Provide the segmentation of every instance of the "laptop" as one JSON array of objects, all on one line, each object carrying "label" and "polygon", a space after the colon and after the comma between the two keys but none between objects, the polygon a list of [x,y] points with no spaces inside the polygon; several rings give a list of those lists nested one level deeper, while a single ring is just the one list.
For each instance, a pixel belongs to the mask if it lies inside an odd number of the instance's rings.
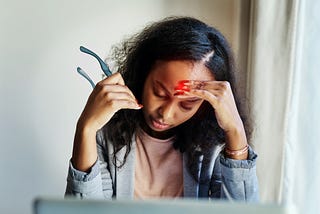
[{"label": "laptop", "polygon": [[34,214],[111,214],[181,214],[204,214],[208,213],[213,214],[268,214],[293,214],[297,213],[293,206],[288,206],[276,204],[255,204],[239,202],[198,200],[184,199],[174,199],[170,200],[166,199],[156,200],[90,200],[65,199],[39,198],[34,201],[33,206]]}]

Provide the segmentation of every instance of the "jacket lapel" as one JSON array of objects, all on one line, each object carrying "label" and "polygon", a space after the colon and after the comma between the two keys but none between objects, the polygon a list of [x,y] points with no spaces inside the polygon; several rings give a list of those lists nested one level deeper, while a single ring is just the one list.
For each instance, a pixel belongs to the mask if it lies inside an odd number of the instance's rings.
[{"label": "jacket lapel", "polygon": [[183,171],[184,189],[184,197],[189,198],[196,198],[198,194],[199,185],[197,181],[193,178],[189,171],[187,167],[187,164],[188,158],[186,153],[183,153]]},{"label": "jacket lapel", "polygon": [[184,189],[184,197],[190,197],[195,198],[204,197],[208,197],[208,192],[211,178],[213,171],[214,164],[219,155],[219,154],[223,148],[223,145],[215,145],[217,146],[213,146],[210,152],[210,160],[207,164],[203,165],[203,155],[198,157],[198,167],[199,173],[198,171],[199,176],[198,180],[202,181],[203,184],[200,187],[199,183],[193,177],[190,173],[187,167],[187,164],[188,158],[185,152],[183,158],[183,167]]},{"label": "jacket lapel", "polygon": [[[135,162],[135,155],[136,143],[134,135],[132,141],[132,145],[131,150],[127,157],[126,163],[119,169],[120,168],[117,168],[115,173],[116,181],[116,198],[119,199],[132,199],[134,196],[134,182]],[[117,154],[117,160],[118,160],[122,161],[125,154],[125,152],[126,148],[124,146]]]},{"label": "jacket lapel", "polygon": [[[135,160],[135,156],[136,142],[133,136],[132,143],[132,147],[130,152],[128,155],[126,163],[119,169],[115,170],[113,163],[111,169],[113,176],[115,184],[116,192],[116,199],[132,199],[134,196],[134,180]],[[187,167],[187,156],[185,152],[183,155],[183,169],[184,191],[184,197],[192,198],[197,197],[199,187],[198,182],[196,182],[190,173]],[[122,148],[116,155],[118,160],[123,160],[125,153],[125,148]],[[120,162],[117,163],[120,164]]]},{"label": "jacket lapel", "polygon": [[[135,155],[136,145],[135,134],[132,139],[132,147],[130,152],[127,157],[126,163],[119,169],[118,167],[117,170],[113,164],[110,165],[111,176],[114,180],[116,192],[116,199],[133,199],[134,195],[134,186],[135,164]],[[187,167],[187,163],[188,159],[186,153],[183,153],[183,169],[184,191],[184,197],[189,198],[199,198],[199,184],[193,177],[190,173]],[[223,146],[215,146],[213,150],[212,158],[215,160],[219,154]],[[116,154],[117,160],[119,160],[122,161],[125,154],[126,148],[124,147]],[[200,169],[201,171],[202,159],[199,163],[200,165]],[[208,168],[212,170],[213,165]],[[118,161],[119,165],[121,163]]]}]

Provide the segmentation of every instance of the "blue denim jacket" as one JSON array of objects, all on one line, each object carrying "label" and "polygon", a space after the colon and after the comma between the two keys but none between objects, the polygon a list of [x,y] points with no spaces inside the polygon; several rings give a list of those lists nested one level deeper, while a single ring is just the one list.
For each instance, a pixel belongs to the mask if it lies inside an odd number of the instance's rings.
[{"label": "blue denim jacket", "polygon": [[[221,151],[223,146],[215,146],[212,150],[212,158],[214,161],[210,164],[205,165],[201,167],[201,157],[199,157],[199,173],[200,177],[198,182],[194,179],[187,168],[187,157],[184,153],[183,160],[184,198],[197,198],[202,197],[232,200],[253,201],[258,201],[259,197],[258,184],[256,173],[256,162],[257,156],[250,146],[248,160],[235,160],[226,158]],[[132,148],[123,167],[119,169],[114,166],[112,159],[113,149],[112,144],[105,139],[100,130],[97,134],[98,159],[91,169],[89,173],[82,172],[74,169],[70,161],[65,196],[74,196],[80,198],[90,198],[109,199],[113,198],[122,199],[130,199],[134,197],[134,183],[135,141],[135,137],[132,138]],[[125,153],[125,147],[117,153],[117,159],[122,160]],[[201,174],[208,174],[212,175],[203,179]]]}]

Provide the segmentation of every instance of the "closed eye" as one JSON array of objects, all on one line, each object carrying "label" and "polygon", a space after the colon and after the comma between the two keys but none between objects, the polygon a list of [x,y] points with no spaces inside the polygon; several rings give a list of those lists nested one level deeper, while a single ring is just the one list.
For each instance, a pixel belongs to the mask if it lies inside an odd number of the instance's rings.
[{"label": "closed eye", "polygon": [[192,109],[195,105],[196,104],[202,100],[200,99],[193,99],[195,100],[190,100],[182,101],[180,104],[183,109],[188,110],[192,110]]},{"label": "closed eye", "polygon": [[184,104],[185,103],[181,103],[181,107],[185,110],[190,111],[188,110],[192,110],[193,106],[189,106]]}]

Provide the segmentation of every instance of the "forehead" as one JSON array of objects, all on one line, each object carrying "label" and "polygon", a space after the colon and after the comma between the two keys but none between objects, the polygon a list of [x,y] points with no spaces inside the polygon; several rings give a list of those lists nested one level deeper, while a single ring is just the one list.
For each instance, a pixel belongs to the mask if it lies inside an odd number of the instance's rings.
[{"label": "forehead", "polygon": [[150,74],[153,79],[159,81],[163,84],[168,87],[173,87],[177,85],[179,81],[184,80],[198,80],[207,81],[214,80],[214,77],[210,70],[202,62],[198,62],[186,61],[179,60],[177,61],[157,61]]}]

